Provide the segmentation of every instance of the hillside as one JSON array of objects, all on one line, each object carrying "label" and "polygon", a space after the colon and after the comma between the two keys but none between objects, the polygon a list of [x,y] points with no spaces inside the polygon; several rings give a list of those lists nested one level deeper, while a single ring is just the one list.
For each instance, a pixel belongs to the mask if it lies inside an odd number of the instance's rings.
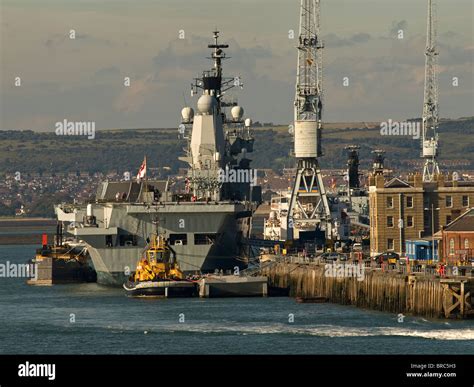
[{"label": "hillside", "polygon": [[[66,172],[87,171],[85,172],[136,171],[146,153],[149,167],[170,167],[169,173],[175,173],[186,164],[177,160],[186,145],[185,140],[177,140],[177,131],[173,129],[142,129],[138,130],[119,130],[97,131],[95,139],[90,140],[84,137],[57,136],[53,133],[38,133],[30,131],[0,131],[0,173]],[[335,124],[327,123],[323,133],[323,144],[325,155],[321,160],[322,168],[342,168],[345,164],[344,146],[351,144],[360,145],[361,168],[369,168],[372,150],[381,148],[387,152],[387,164],[393,168],[408,170],[421,162],[419,157],[420,141],[410,137],[392,136],[381,136],[379,127],[373,123],[361,123]],[[461,119],[443,121],[440,126],[441,155],[440,160],[443,168],[461,170],[474,169],[474,117]],[[253,159],[253,167],[258,169],[267,168],[277,169],[294,166],[294,160],[289,154],[292,148],[291,137],[286,126],[277,126],[272,128],[255,128],[255,152],[249,156]]]}]

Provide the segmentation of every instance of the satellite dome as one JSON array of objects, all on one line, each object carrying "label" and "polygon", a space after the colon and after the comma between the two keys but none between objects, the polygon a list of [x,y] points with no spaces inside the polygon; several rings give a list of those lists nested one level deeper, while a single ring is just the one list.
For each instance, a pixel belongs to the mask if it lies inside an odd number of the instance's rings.
[{"label": "satellite dome", "polygon": [[187,123],[191,122],[194,116],[194,110],[190,107],[184,107],[181,112],[183,122]]},{"label": "satellite dome", "polygon": [[252,120],[249,118],[248,117],[245,121],[245,125],[246,127],[250,127],[252,124]]},{"label": "satellite dome", "polygon": [[213,109],[216,104],[216,101],[214,97],[209,95],[202,95],[199,99],[197,103],[197,107],[200,113],[205,114],[211,114]]},{"label": "satellite dome", "polygon": [[231,114],[233,121],[240,121],[244,113],[244,109],[240,106],[234,106],[231,110]]}]

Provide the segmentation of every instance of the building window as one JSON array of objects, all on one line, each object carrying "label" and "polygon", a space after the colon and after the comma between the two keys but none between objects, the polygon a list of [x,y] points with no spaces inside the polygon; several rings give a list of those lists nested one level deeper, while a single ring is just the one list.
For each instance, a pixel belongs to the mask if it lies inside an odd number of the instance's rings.
[{"label": "building window", "polygon": [[469,196],[465,195],[463,196],[462,197],[462,206],[464,207],[468,207],[469,205]]},{"label": "building window", "polygon": [[406,199],[407,205],[406,204],[407,208],[413,208],[413,198],[412,196],[408,196]]},{"label": "building window", "polygon": [[393,221],[393,216],[387,216],[387,227],[392,227],[394,226]]},{"label": "building window", "polygon": [[413,216],[407,216],[407,227],[413,227]]},{"label": "building window", "polygon": [[453,238],[451,238],[449,244],[449,253],[450,255],[454,255],[455,251],[455,243]]},{"label": "building window", "polygon": [[388,240],[387,238],[387,249],[389,250],[393,250],[394,248],[394,239],[389,238]]},{"label": "building window", "polygon": [[464,240],[464,248],[465,250],[469,250],[470,246],[469,240],[470,239],[466,238]]},{"label": "building window", "polygon": [[446,196],[445,203],[446,201],[446,207],[452,207],[453,203],[452,202],[452,196]]},{"label": "building window", "polygon": [[387,208],[393,208],[393,197],[389,196],[387,198]]},{"label": "building window", "polygon": [[184,234],[170,234],[170,244],[173,245],[187,245],[187,234],[183,233]]},{"label": "building window", "polygon": [[446,216],[446,225],[450,223],[451,223],[452,219],[452,217],[453,216],[450,215]]}]

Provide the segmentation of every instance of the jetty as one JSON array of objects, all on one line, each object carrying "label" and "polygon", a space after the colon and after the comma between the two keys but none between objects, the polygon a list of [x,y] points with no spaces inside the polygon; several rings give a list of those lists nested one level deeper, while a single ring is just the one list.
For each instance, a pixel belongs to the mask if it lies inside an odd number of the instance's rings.
[{"label": "jetty", "polygon": [[329,302],[400,314],[409,314],[433,318],[470,318],[474,317],[473,303],[474,299],[474,268],[464,275],[445,277],[438,276],[433,273],[419,272],[408,272],[401,270],[390,270],[383,268],[364,267],[364,275],[362,279],[356,276],[328,275],[328,266],[316,260],[312,262],[288,258],[281,261],[266,262],[262,267],[259,274],[267,276],[269,289],[287,289],[291,297],[301,300],[325,300]]},{"label": "jetty", "polygon": [[231,275],[220,276],[216,275],[212,275],[201,279],[199,283],[199,294],[201,298],[228,297],[265,297],[268,295],[267,284],[267,277],[263,276],[253,276]]}]

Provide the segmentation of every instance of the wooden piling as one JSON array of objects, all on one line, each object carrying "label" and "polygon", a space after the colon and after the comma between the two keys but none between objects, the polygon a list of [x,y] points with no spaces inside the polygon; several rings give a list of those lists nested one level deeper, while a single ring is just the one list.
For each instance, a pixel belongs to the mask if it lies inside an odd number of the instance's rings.
[{"label": "wooden piling", "polygon": [[470,278],[445,280],[431,275],[418,275],[394,272],[383,272],[379,269],[365,269],[364,278],[361,282],[355,277],[334,277],[325,275],[325,266],[321,264],[306,264],[276,263],[262,269],[262,274],[269,278],[269,286],[279,288],[289,288],[291,297],[312,298],[327,298],[330,302],[395,313],[411,314],[433,318],[466,318],[473,315],[471,295],[474,291],[474,279]]}]

